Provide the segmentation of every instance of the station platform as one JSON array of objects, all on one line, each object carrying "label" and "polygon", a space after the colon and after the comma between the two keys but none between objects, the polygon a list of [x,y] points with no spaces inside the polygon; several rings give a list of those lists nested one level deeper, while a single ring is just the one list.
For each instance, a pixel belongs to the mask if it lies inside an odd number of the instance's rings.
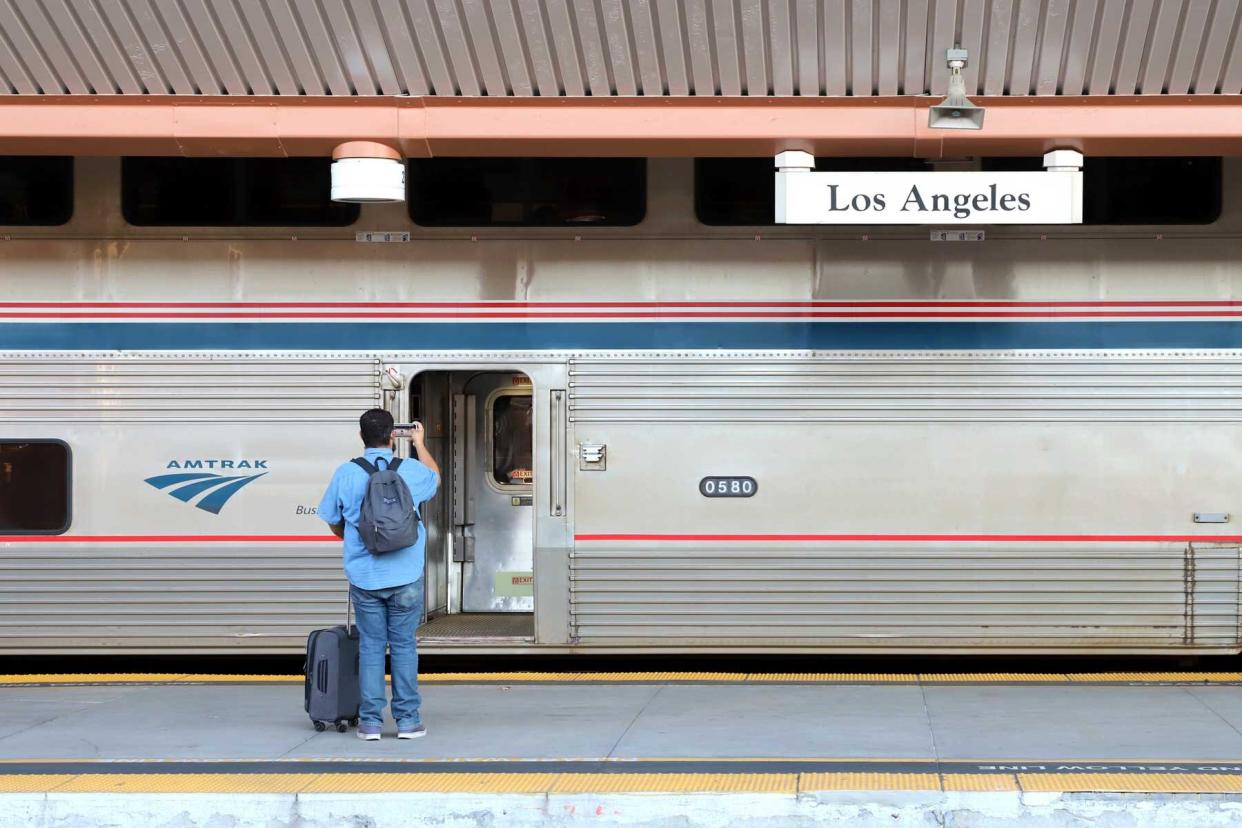
[{"label": "station platform", "polygon": [[909,674],[641,673],[443,673],[423,676],[425,739],[398,742],[392,722],[380,742],[362,742],[353,733],[315,732],[302,710],[302,677],[163,674],[1,676],[0,681],[0,826],[143,825],[646,825],[1069,825],[1088,819],[1111,825],[1233,825],[1242,822],[1242,673]]}]

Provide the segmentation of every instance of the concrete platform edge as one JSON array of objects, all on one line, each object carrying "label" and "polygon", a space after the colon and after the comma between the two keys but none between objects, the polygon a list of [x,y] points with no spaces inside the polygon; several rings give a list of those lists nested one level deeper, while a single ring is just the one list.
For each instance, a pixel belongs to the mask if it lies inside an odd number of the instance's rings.
[{"label": "concrete platform edge", "polygon": [[149,828],[206,828],[225,825],[235,828],[334,828],[341,825],[365,825],[371,828],[393,828],[423,825],[451,828],[550,826],[676,826],[680,828],[753,828],[777,824],[794,828],[848,824],[852,826],[952,826],[956,828],[988,828],[1005,825],[1044,826],[1106,824],[1113,828],[1182,825],[1204,828],[1242,824],[1242,795],[989,792],[834,791],[809,794],[486,794],[464,793],[289,794],[91,794],[49,793],[0,795],[0,828],[86,828],[139,825]]}]

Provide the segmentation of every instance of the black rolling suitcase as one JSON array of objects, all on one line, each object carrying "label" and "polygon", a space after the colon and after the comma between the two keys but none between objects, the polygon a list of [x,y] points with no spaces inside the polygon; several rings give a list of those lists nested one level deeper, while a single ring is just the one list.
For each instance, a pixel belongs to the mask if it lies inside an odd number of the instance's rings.
[{"label": "black rolling suitcase", "polygon": [[347,600],[346,625],[313,631],[308,635],[305,664],[305,709],[317,731],[324,731],[330,723],[340,732],[345,732],[348,725],[357,725],[360,702],[359,671],[359,640],[357,628],[349,623],[349,604]]}]

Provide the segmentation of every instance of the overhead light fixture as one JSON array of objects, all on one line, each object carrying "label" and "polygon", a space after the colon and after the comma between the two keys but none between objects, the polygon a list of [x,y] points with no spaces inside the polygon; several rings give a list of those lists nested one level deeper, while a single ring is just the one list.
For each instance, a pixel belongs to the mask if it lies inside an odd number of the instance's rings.
[{"label": "overhead light fixture", "polygon": [[965,82],[961,70],[968,65],[968,50],[959,48],[946,49],[946,60],[950,73],[947,97],[939,104],[932,106],[929,111],[929,128],[981,130],[983,124],[985,109],[974,104],[966,97]]},{"label": "overhead light fixture", "polygon": [[405,198],[405,165],[401,155],[398,151],[383,144],[367,141],[351,141],[337,146],[334,151],[331,172],[331,200],[337,202],[360,203],[386,203],[403,202]]}]

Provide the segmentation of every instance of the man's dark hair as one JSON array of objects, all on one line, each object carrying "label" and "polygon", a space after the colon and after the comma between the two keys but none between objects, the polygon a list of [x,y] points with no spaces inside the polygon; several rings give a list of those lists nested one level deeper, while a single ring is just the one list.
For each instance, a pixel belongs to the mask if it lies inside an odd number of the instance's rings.
[{"label": "man's dark hair", "polygon": [[360,417],[360,432],[362,441],[367,448],[384,448],[388,446],[394,426],[394,419],[388,411],[383,409],[370,409]]}]

